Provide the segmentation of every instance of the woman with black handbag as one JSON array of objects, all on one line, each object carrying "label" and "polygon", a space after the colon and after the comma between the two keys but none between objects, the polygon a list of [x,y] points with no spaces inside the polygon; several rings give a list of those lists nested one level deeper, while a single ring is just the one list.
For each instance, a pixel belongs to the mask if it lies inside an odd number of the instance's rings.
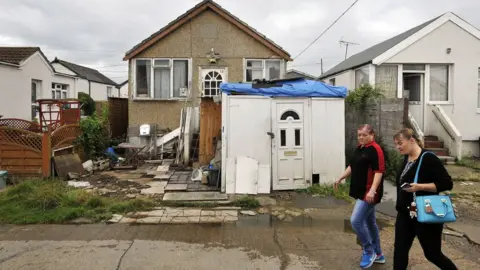
[{"label": "woman with black handbag", "polygon": [[[395,228],[394,261],[394,270],[401,270],[407,269],[408,263],[409,252],[415,238],[417,237],[427,259],[442,270],[458,269],[454,263],[441,252],[443,223],[423,223],[418,221],[416,217],[419,210],[424,211],[431,211],[431,209],[417,209],[413,194],[420,196],[437,195],[441,192],[453,189],[453,183],[451,177],[442,163],[436,155],[427,152],[423,147],[423,143],[414,133],[411,129],[402,129],[393,137],[398,151],[406,157],[397,177],[397,201],[396,205],[397,213]],[[419,163],[421,163],[418,171],[417,182],[415,183],[415,177]]]}]

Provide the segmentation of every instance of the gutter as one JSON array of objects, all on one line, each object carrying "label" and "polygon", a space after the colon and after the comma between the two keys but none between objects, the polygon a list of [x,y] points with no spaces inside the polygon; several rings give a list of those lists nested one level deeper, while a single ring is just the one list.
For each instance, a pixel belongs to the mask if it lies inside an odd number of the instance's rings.
[{"label": "gutter", "polygon": [[9,63],[0,61],[0,64],[3,65],[15,67],[19,68],[20,66],[21,65],[13,64]]}]

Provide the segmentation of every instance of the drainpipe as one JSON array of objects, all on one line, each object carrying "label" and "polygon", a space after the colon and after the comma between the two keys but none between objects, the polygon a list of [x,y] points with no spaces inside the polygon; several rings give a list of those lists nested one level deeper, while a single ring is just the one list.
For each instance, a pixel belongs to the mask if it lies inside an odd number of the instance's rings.
[{"label": "drainpipe", "polygon": [[89,95],[91,98],[91,81],[88,80],[89,88]]}]

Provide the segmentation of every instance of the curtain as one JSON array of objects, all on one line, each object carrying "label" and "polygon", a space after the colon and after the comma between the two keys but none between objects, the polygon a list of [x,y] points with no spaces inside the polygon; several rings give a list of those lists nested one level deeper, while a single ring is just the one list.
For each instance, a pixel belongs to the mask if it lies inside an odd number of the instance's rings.
[{"label": "curtain", "polygon": [[398,76],[398,67],[395,65],[381,65],[376,67],[375,78],[376,82],[375,83],[376,86],[385,91],[385,96],[388,98],[394,98],[397,96]]},{"label": "curtain", "polygon": [[154,70],[154,98],[163,99],[168,99],[170,96],[170,69],[160,68],[158,68]]},{"label": "curtain", "polygon": [[278,61],[266,61],[266,70],[267,74],[266,75],[266,79],[269,80],[280,79],[280,62]]},{"label": "curtain", "polygon": [[150,96],[149,90],[150,92],[151,72],[151,60],[136,60],[136,90],[137,96]]},{"label": "curtain", "polygon": [[369,66],[367,66],[360,69],[356,70],[355,71],[355,88],[357,88],[364,84],[369,84]]},{"label": "curtain", "polygon": [[448,65],[430,65],[430,101],[448,101]]},{"label": "curtain", "polygon": [[188,61],[186,60],[175,60],[173,63],[173,97],[180,97],[180,88],[187,88],[188,86]]}]

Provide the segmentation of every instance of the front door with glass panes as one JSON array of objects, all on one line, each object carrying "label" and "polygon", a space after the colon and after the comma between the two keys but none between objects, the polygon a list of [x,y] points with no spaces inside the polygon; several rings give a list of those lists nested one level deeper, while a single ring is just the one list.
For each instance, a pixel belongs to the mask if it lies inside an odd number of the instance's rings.
[{"label": "front door with glass panes", "polygon": [[220,84],[227,81],[227,73],[226,69],[202,69],[201,76],[202,93],[202,97],[213,97],[221,95],[220,90]]},{"label": "front door with glass panes", "polygon": [[263,79],[270,80],[281,79],[281,68],[282,64],[281,60],[275,59],[257,59],[253,60],[247,59],[245,65],[245,78],[246,82],[252,82],[255,80],[261,80]]},{"label": "front door with glass panes", "polygon": [[273,163],[273,190],[288,190],[300,188],[305,188],[307,185],[305,177],[305,148],[310,146],[306,145],[305,126],[305,119],[307,112],[304,111],[308,108],[307,101],[301,100],[294,101],[272,100],[272,130],[274,134],[274,144],[275,148],[272,159]]}]

